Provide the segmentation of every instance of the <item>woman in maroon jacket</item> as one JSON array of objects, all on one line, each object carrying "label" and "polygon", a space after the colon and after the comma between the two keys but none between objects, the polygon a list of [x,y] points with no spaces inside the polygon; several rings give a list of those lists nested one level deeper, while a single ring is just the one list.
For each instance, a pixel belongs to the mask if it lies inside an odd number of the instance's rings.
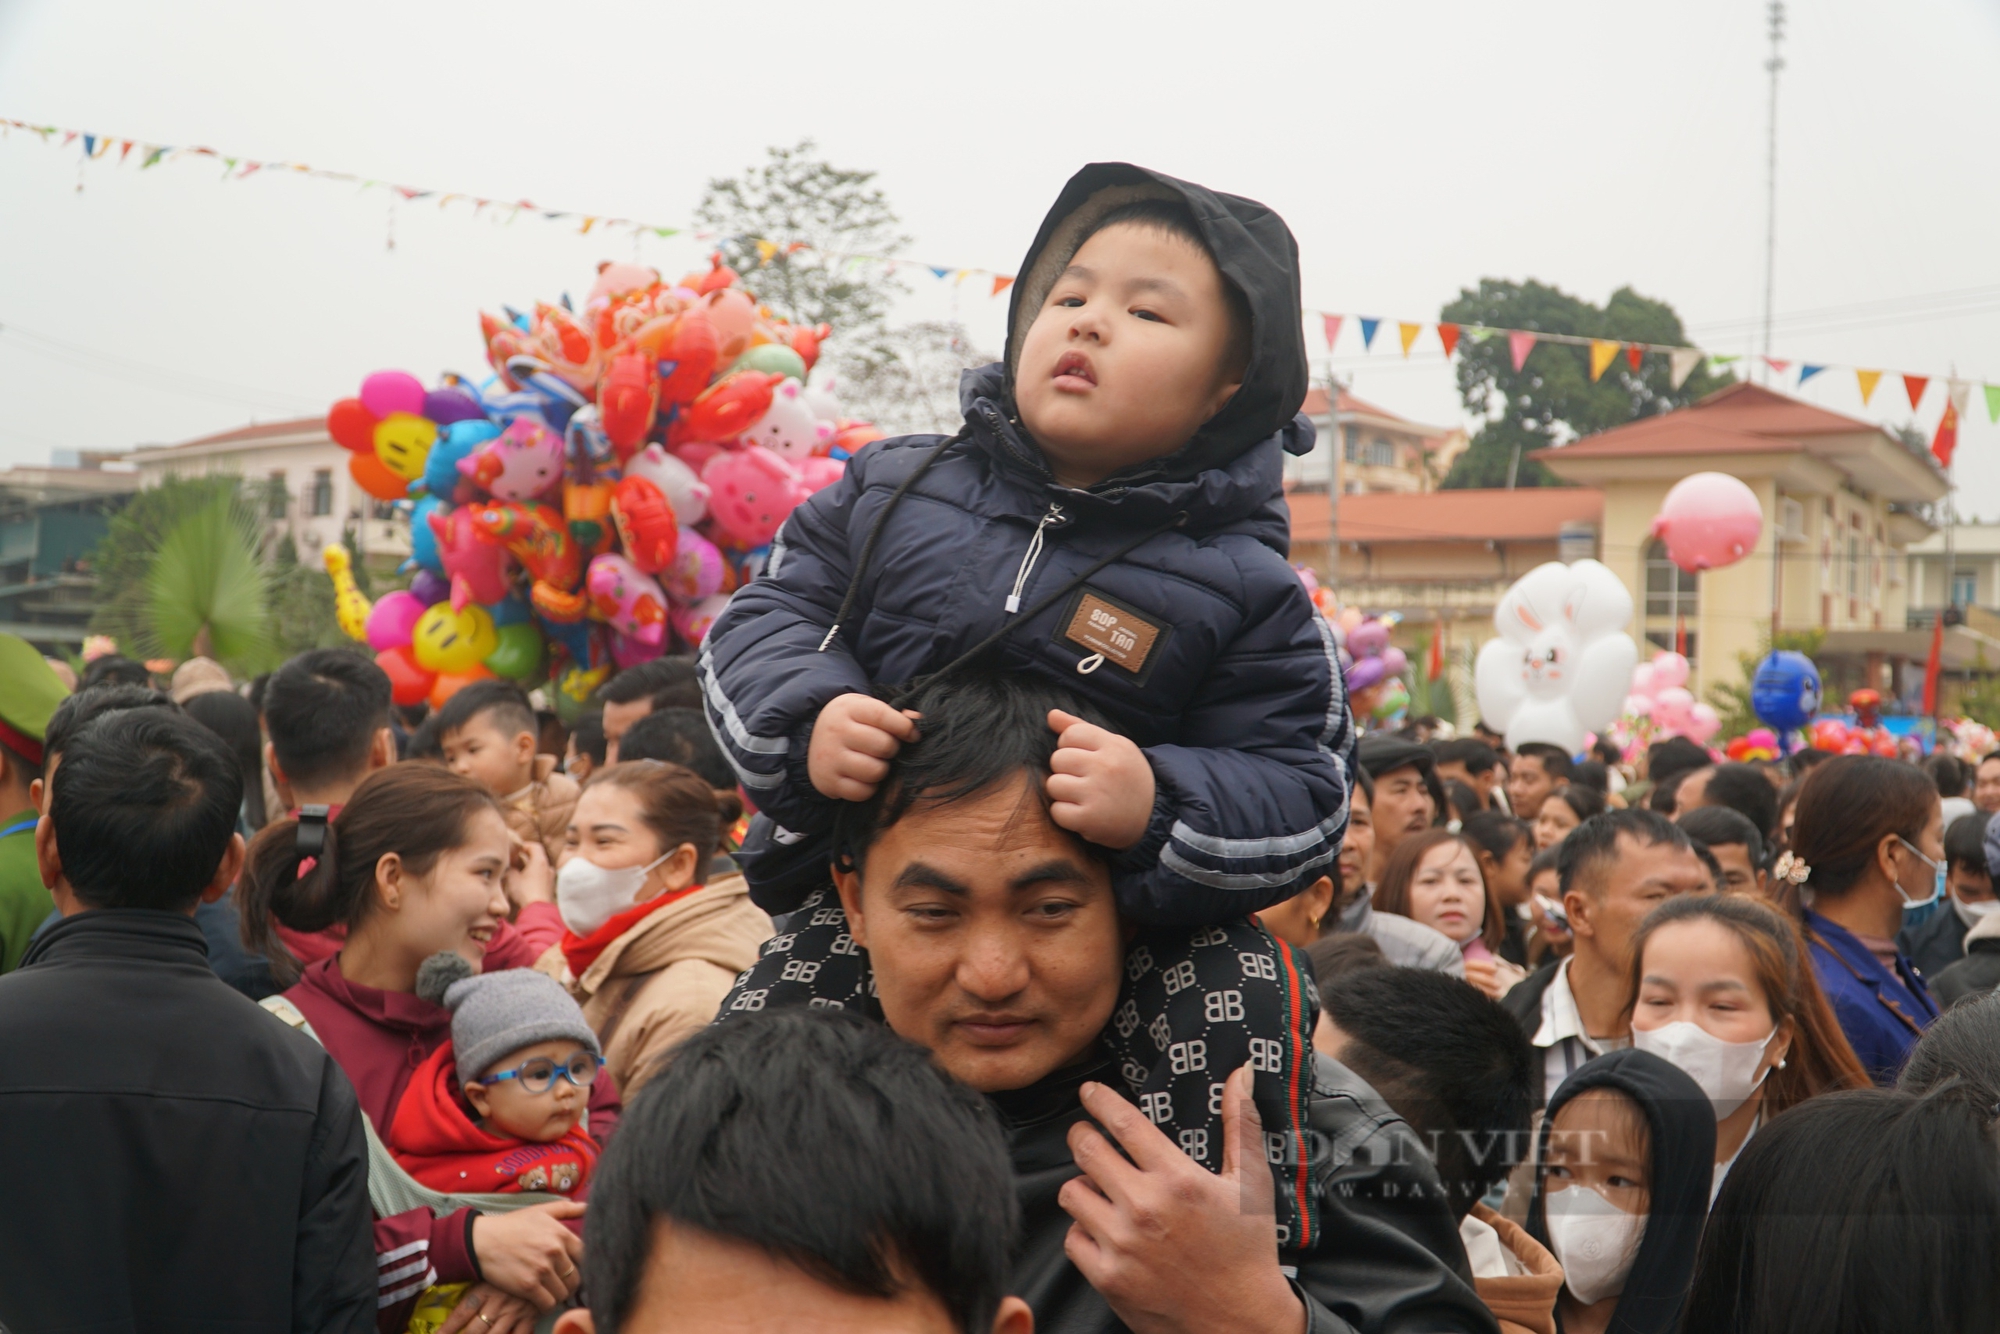
[{"label": "woman in maroon jacket", "polygon": [[[506,922],[512,842],[496,801],[476,784],[431,765],[397,765],[371,775],[331,822],[284,820],[264,829],[252,845],[240,892],[247,924],[279,922],[297,932],[346,927],[340,952],[310,965],[284,996],[300,1010],[356,1088],[361,1107],[379,1132],[390,1124],[413,1071],[450,1036],[450,1012],[413,994],[418,964],[435,952],[453,950],[487,971],[533,960]],[[457,1326],[478,1316],[474,1334],[530,1329],[534,1318],[576,1290],[581,1243],[577,1230],[584,1205],[568,1201],[486,1216],[468,1208],[441,1216],[422,1208],[375,1221],[380,1330],[401,1331],[418,1294],[432,1284],[478,1281],[454,1314]],[[589,1129],[602,1144],[615,1126],[620,1101],[610,1078],[601,1075],[592,1088]],[[267,953],[283,945],[253,927]]]}]

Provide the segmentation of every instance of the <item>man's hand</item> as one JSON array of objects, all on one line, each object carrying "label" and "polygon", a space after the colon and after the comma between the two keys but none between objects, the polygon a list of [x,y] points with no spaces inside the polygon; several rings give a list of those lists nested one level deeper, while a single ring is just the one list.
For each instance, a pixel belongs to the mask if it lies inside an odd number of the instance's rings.
[{"label": "man's hand", "polygon": [[1142,751],[1129,738],[1088,723],[1061,710],[1050,710],[1047,723],[1058,735],[1058,748],[1053,755],[1046,791],[1051,803],[1051,817],[1056,824],[1095,844],[1116,850],[1128,849],[1143,839],[1151,819],[1156,793],[1153,771]]},{"label": "man's hand", "polygon": [[559,1220],[584,1216],[586,1205],[577,1201],[558,1201],[500,1214],[481,1215],[472,1222],[471,1240],[481,1273],[494,1288],[532,1303],[539,1311],[547,1311],[575,1292],[580,1281],[581,1239]]},{"label": "man's hand", "polygon": [[808,751],[808,773],[815,790],[829,798],[852,801],[869,800],[888,771],[888,763],[905,743],[918,739],[915,711],[899,711],[868,695],[850,693],[836,697],[821,709],[815,724]]},{"label": "man's hand", "polygon": [[1196,1334],[1225,1328],[1236,1334],[1296,1334],[1306,1328],[1306,1312],[1278,1265],[1272,1178],[1263,1147],[1263,1128],[1251,1096],[1251,1074],[1247,1066],[1232,1073],[1224,1088],[1224,1168],[1218,1177],[1194,1162],[1127,1101],[1103,1085],[1087,1082],[1082,1089],[1083,1107],[1123,1145],[1130,1162],[1092,1126],[1080,1122],[1069,1131],[1069,1147],[1083,1175],[1063,1185],[1058,1202],[1076,1220],[1065,1240],[1065,1254],[1136,1334]]},{"label": "man's hand", "polygon": [[539,1313],[531,1303],[502,1292],[487,1283],[476,1283],[465,1292],[439,1328],[438,1334],[457,1334],[469,1328],[473,1334],[533,1334]]}]

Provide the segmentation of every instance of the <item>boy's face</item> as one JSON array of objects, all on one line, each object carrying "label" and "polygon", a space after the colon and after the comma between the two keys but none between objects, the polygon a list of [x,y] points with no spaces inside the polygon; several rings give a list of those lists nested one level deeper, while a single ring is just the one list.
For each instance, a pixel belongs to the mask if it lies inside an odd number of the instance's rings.
[{"label": "boy's face", "polygon": [[494,1081],[465,1081],[464,1091],[473,1108],[494,1132],[521,1140],[546,1143],[556,1141],[577,1124],[588,1102],[588,1088],[577,1086],[559,1072],[580,1054],[590,1059],[588,1048],[571,1039],[554,1039],[521,1048],[500,1059],[487,1075],[512,1070],[546,1059],[557,1072],[544,1090],[531,1093],[525,1085],[535,1082],[535,1068],[513,1078]]},{"label": "boy's face", "polygon": [[496,796],[507,796],[527,785],[532,780],[536,741],[534,733],[523,731],[509,737],[495,725],[492,711],[478,713],[463,726],[446,733],[441,740],[445,764],[452,772],[471,779]]},{"label": "boy's face", "polygon": [[1199,246],[1163,230],[1127,223],[1098,232],[1081,247],[1054,286],[1023,340],[1013,393],[1023,423],[1042,448],[1060,484],[1087,487],[1124,469],[1175,452],[1237,392],[1244,374],[1232,349],[1231,310],[1220,271]]}]

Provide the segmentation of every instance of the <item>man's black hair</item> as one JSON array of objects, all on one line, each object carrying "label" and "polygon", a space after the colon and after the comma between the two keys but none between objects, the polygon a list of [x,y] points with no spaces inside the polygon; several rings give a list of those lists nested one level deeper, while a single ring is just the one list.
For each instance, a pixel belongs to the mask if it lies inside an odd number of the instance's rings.
[{"label": "man's black hair", "polygon": [[1618,838],[1623,835],[1647,846],[1665,845],[1682,850],[1693,850],[1689,834],[1655,811],[1634,809],[1614,809],[1587,819],[1568,834],[1559,846],[1557,861],[1560,893],[1566,894],[1579,879],[1592,880],[1601,867],[1616,858]]},{"label": "man's black hair", "polygon": [[439,711],[432,711],[404,739],[400,747],[400,759],[410,761],[443,761],[442,734]]},{"label": "man's black hair", "polygon": [[220,737],[235,757],[244,781],[244,816],[251,835],[266,823],[262,789],[262,739],[257,711],[247,699],[231,690],[210,690],[192,697],[181,707],[187,715]]},{"label": "man's black hair", "polygon": [[1456,812],[1461,821],[1485,812],[1485,807],[1478,790],[1465,783],[1455,780],[1449,780],[1442,783],[1449,808]]},{"label": "man's black hair", "polygon": [[1503,861],[1523,839],[1532,839],[1532,830],[1528,823],[1502,811],[1488,810],[1468,817],[1463,821],[1460,832],[1498,861]]},{"label": "man's black hair", "polygon": [[80,900],[92,908],[139,908],[185,913],[213,878],[235,832],[244,781],[237,761],[221,738],[178,710],[139,708],[104,715],[70,736],[55,775],[50,811],[65,878]]},{"label": "man's black hair", "polygon": [[1952,821],[1946,830],[1943,842],[1945,859],[1948,866],[1955,866],[1985,874],[1989,871],[1985,850],[1986,833],[1990,817],[1987,813],[1975,811]]},{"label": "man's black hair", "polygon": [[1609,769],[1601,760],[1591,759],[1573,764],[1570,782],[1574,786],[1584,787],[1601,794],[1609,794]]},{"label": "man's black hair", "polygon": [[1379,943],[1373,936],[1363,932],[1331,931],[1319,937],[1306,947],[1306,953],[1311,963],[1317,991],[1323,998],[1327,988],[1337,979],[1351,972],[1372,968],[1390,967]]},{"label": "man's black hair", "polygon": [[113,654],[99,657],[86,665],[78,686],[79,692],[103,685],[120,685],[148,687],[152,684],[151,675],[143,664],[125,657]]},{"label": "man's black hair", "polygon": [[990,1328],[1008,1278],[1019,1213],[1009,1157],[999,1128],[983,1098],[945,1074],[926,1051],[898,1037],[884,1025],[844,1011],[781,1007],[698,1030],[627,1107],[593,1188],[584,1285],[598,1329],[622,1329],[637,1297],[656,1219],[758,1247],[839,1289],[886,1299],[912,1284],[934,1294],[966,1334]]},{"label": "man's black hair", "polygon": [[1538,759],[1545,774],[1559,781],[1567,781],[1572,777],[1573,763],[1571,756],[1560,747],[1549,743],[1539,742],[1527,742],[1516,748],[1516,755],[1523,758],[1533,757]]},{"label": "man's black hair", "polygon": [[274,673],[264,693],[264,724],[279,766],[289,783],[310,785],[357,776],[366,764],[375,733],[389,726],[392,692],[388,676],[372,660],[356,651],[334,647],[299,654]]},{"label": "man's black hair", "polygon": [[[1700,847],[1739,845],[1744,846],[1751,865],[1759,871],[1767,867],[1767,846],[1764,837],[1748,818],[1739,812],[1726,806],[1702,806],[1678,818],[1675,823]],[[1978,856],[1983,869],[1983,851]]]},{"label": "man's black hair", "polygon": [[1970,778],[1970,770],[1957,757],[1948,754],[1936,753],[1925,758],[1921,765],[1932,777],[1942,797],[1964,797]]},{"label": "man's black hair", "polygon": [[1707,804],[1725,807],[1736,811],[1751,821],[1767,839],[1774,831],[1778,816],[1777,793],[1760,768],[1750,764],[1730,762],[1717,765],[1710,775],[1705,789],[1704,800]]},{"label": "man's black hair", "polygon": [[608,745],[603,726],[602,708],[592,708],[579,715],[571,731],[571,740],[578,754],[590,758],[594,765],[601,766],[605,763]]},{"label": "man's black hair", "polygon": [[1469,775],[1477,775],[1489,772],[1499,764],[1499,755],[1490,745],[1474,737],[1460,737],[1447,740],[1438,740],[1428,743],[1438,764],[1460,763]]},{"label": "man's black hair", "polygon": [[1534,1053],[1523,1027],[1501,1006],[1461,980],[1427,969],[1364,969],[1331,979],[1320,989],[1325,1016],[1348,1040],[1333,1056],[1368,1082],[1418,1133],[1430,1147],[1453,1214],[1460,1218],[1525,1155],[1533,1101]]},{"label": "man's black hair", "polygon": [[1712,762],[1707,750],[1689,738],[1676,736],[1654,743],[1647,749],[1647,775],[1657,785],[1666,786],[1669,780],[1695,769],[1706,767]]},{"label": "man's black hair", "polygon": [[702,693],[694,657],[676,655],[657,658],[620,672],[602,686],[595,697],[599,703],[628,704],[650,698],[654,709],[703,707]]},{"label": "man's black hair", "polygon": [[698,709],[677,708],[659,709],[633,723],[620,742],[619,762],[652,759],[677,764],[693,771],[712,787],[721,790],[735,790],[737,779],[728,761],[715,740],[704,713]]},{"label": "man's black hair", "polygon": [[538,737],[539,724],[534,710],[522,688],[510,681],[486,680],[473,683],[458,690],[437,713],[437,734],[440,739],[468,726],[482,713],[490,713],[492,726],[503,736],[511,737],[523,732]]},{"label": "man's black hair", "polygon": [[983,792],[1019,774],[1031,775],[1031,797],[1047,806],[1043,786],[1058,737],[1046,722],[1051,709],[1059,709],[1097,725],[1106,724],[1100,712],[1060,685],[1037,676],[976,666],[920,685],[899,704],[920,713],[919,740],[903,745],[870,800],[836,803],[833,836],[834,854],[858,867],[878,834],[901,820],[916,804],[948,805]]},{"label": "man's black hair", "polygon": [[178,712],[178,708],[166,693],[147,687],[122,684],[108,684],[82,689],[64,698],[58,705],[44,730],[44,763],[56,759],[66,748],[71,738],[84,727],[105,714],[134,709],[160,709]]}]

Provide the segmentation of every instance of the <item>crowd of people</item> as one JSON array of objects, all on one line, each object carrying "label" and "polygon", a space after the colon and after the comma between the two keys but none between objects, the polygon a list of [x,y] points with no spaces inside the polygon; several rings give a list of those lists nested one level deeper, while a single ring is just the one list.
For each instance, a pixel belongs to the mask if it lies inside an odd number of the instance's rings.
[{"label": "crowd of people", "polygon": [[1999,1311],[2000,931],[1987,837],[2000,771],[1804,752],[1773,764],[1722,763],[1690,741],[1662,741],[1633,764],[1489,735],[1354,734],[1331,632],[1284,561],[1280,455],[1308,444],[1295,247],[1268,208],[1125,165],[1096,165],[1072,180],[1023,264],[1007,364],[968,375],[961,433],[877,443],[795,516],[695,655],[665,655],[612,676],[580,717],[500,680],[466,685],[436,709],[396,706],[387,676],[358,650],[316,649],[246,683],[198,657],[162,680],[125,658],[100,657],[72,684],[20,639],[0,638],[0,1159],[35,1200],[0,1217],[0,1325],[9,1330],[207,1328],[496,1334],[632,1330],[1404,1332],[1973,1331]]}]

